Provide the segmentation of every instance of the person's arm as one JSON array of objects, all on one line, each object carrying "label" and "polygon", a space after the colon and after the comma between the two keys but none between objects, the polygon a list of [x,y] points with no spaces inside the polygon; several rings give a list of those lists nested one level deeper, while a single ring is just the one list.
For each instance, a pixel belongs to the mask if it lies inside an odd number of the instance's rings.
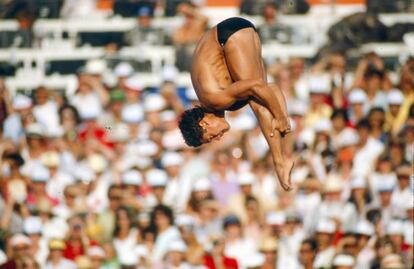
[{"label": "person's arm", "polygon": [[276,122],[275,128],[282,129],[282,132],[290,132],[290,125],[286,114],[283,110],[276,94],[274,90],[280,90],[275,86],[272,88],[267,85],[260,79],[250,79],[248,80],[240,80],[231,84],[228,88],[210,93],[208,97],[210,107],[216,110],[224,110],[230,107],[234,102],[251,98],[255,99],[269,110],[271,114],[271,118],[275,118]]}]

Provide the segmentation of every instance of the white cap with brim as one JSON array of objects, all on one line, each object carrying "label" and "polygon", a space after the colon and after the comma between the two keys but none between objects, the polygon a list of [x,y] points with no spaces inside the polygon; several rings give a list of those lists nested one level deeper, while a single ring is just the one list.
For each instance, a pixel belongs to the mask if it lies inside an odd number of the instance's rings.
[{"label": "white cap with brim", "polygon": [[161,159],[161,163],[163,167],[174,166],[178,166],[182,165],[184,161],[182,156],[179,153],[175,152],[168,152],[164,153]]},{"label": "white cap with brim", "polygon": [[140,92],[141,91],[144,89],[142,81],[139,78],[134,76],[129,78],[125,81],[125,85],[128,89]]},{"label": "white cap with brim", "polygon": [[370,236],[374,235],[375,231],[375,229],[373,225],[369,222],[365,220],[360,220],[356,225],[354,232],[357,234],[363,235]]},{"label": "white cap with brim", "polygon": [[324,193],[328,193],[341,192],[343,187],[343,184],[337,174],[330,174],[326,180],[324,185],[323,187],[323,191]]},{"label": "white cap with brim", "polygon": [[388,105],[402,105],[404,102],[404,96],[400,90],[396,89],[393,89],[388,93],[387,98]]},{"label": "white cap with brim", "polygon": [[173,65],[167,65],[163,68],[162,73],[162,80],[164,81],[168,81],[175,82],[178,77],[179,73],[179,70]]},{"label": "white cap with brim", "polygon": [[314,75],[310,77],[308,81],[309,88],[309,92],[312,94],[327,94],[329,93],[330,85],[330,80],[328,76],[320,75]]},{"label": "white cap with brim", "polygon": [[365,103],[368,99],[366,94],[365,91],[359,88],[355,88],[357,89],[353,89],[349,94],[348,99],[351,104],[360,104]]},{"label": "white cap with brim", "polygon": [[165,100],[160,94],[157,94],[153,93],[155,94],[150,94],[145,97],[144,100],[144,111],[147,112],[157,112],[163,110],[166,106],[167,104]]},{"label": "white cap with brim", "polygon": [[398,220],[392,220],[388,225],[386,228],[386,234],[389,235],[404,235],[404,225],[402,221]]},{"label": "white cap with brim", "polygon": [[242,260],[242,264],[244,268],[255,268],[260,267],[264,265],[266,260],[265,255],[261,253],[251,253],[243,258]]},{"label": "white cap with brim", "polygon": [[363,177],[359,176],[358,176],[356,177],[355,177],[351,180],[350,185],[351,189],[361,189],[361,188],[365,189],[367,187],[367,183],[365,179]]},{"label": "white cap with brim", "polygon": [[239,174],[237,178],[238,180],[239,185],[251,185],[256,182],[256,177],[253,173],[249,172],[241,172],[243,173]]},{"label": "white cap with brim", "polygon": [[81,166],[78,166],[74,173],[75,178],[85,183],[89,183],[93,181],[94,180],[96,175],[95,174],[90,168],[84,165],[79,165]]},{"label": "white cap with brim", "polygon": [[28,125],[25,131],[28,137],[29,136],[41,136],[41,137],[45,136],[45,127],[38,123],[32,123]]},{"label": "white cap with brim", "polygon": [[155,155],[158,151],[158,149],[159,149],[157,144],[151,140],[143,140],[133,145],[132,151],[139,156],[144,157],[150,157]]},{"label": "white cap with brim", "polygon": [[31,242],[30,238],[25,235],[19,233],[14,235],[13,235],[10,240],[11,240],[10,242],[12,247],[15,247],[19,245],[31,245],[32,242]]},{"label": "white cap with brim", "polygon": [[168,181],[168,177],[165,171],[158,169],[152,169],[146,172],[146,179],[149,185],[153,187],[162,186],[166,186],[166,185]]},{"label": "white cap with brim", "polygon": [[25,218],[23,225],[23,229],[24,233],[29,235],[34,234],[40,234],[42,233],[43,225],[42,221],[40,217],[32,216]]},{"label": "white cap with brim", "polygon": [[143,121],[144,117],[144,111],[141,105],[137,104],[130,104],[132,105],[127,105],[122,108],[121,114],[121,118],[123,122],[133,124],[137,124]]},{"label": "white cap with brim", "polygon": [[126,185],[131,185],[138,186],[142,185],[142,176],[138,171],[134,170],[130,170],[123,173],[121,179],[122,179],[122,183]]},{"label": "white cap with brim", "polygon": [[88,155],[87,161],[88,167],[92,169],[93,172],[98,173],[102,173],[106,168],[108,164],[108,163],[104,156],[100,154],[93,154],[89,156]]},{"label": "white cap with brim", "polygon": [[42,164],[46,166],[47,167],[58,167],[60,163],[60,158],[58,153],[54,151],[49,151],[42,154],[41,157]]},{"label": "white cap with brim", "polygon": [[329,219],[322,219],[317,223],[316,232],[322,233],[326,233],[331,234],[335,233],[336,229],[336,227],[335,222]]},{"label": "white cap with brim", "polygon": [[88,248],[87,255],[90,257],[96,257],[104,259],[106,258],[106,256],[105,252],[101,247],[97,246],[92,246]]},{"label": "white cap with brim", "polygon": [[112,129],[109,135],[108,139],[112,142],[126,142],[129,138],[129,127],[125,124],[117,124],[113,130]]},{"label": "white cap with brim", "polygon": [[126,62],[122,62],[115,66],[114,72],[117,77],[127,77],[131,76],[134,72],[134,70],[131,64]]},{"label": "white cap with brim", "polygon": [[339,254],[334,257],[332,265],[335,266],[348,266],[353,267],[355,264],[355,260],[353,256],[346,254]]},{"label": "white cap with brim", "polygon": [[24,95],[20,94],[18,94],[13,98],[12,107],[16,110],[28,109],[29,108],[32,106],[32,102],[31,98],[28,97]]},{"label": "white cap with brim", "polygon": [[100,75],[106,70],[107,66],[105,60],[99,59],[92,59],[87,62],[85,66],[85,73],[93,75]]},{"label": "white cap with brim", "polygon": [[79,113],[82,120],[94,120],[98,118],[101,112],[101,106],[97,103],[93,102],[89,104],[87,110],[86,108],[79,110]]},{"label": "white cap with brim", "polygon": [[180,252],[185,253],[187,251],[187,247],[185,243],[181,240],[178,240],[171,242],[168,247],[168,252]]},{"label": "white cap with brim", "polygon": [[188,214],[180,214],[182,215],[178,215],[175,220],[175,224],[178,226],[190,226],[196,223],[194,217]]},{"label": "white cap with brim", "polygon": [[382,192],[392,192],[395,186],[395,182],[390,178],[389,180],[379,180],[377,184],[377,192],[381,193]]},{"label": "white cap with brim", "polygon": [[169,110],[161,112],[160,117],[161,121],[164,122],[168,122],[175,121],[177,120],[177,116],[175,112],[171,110]]},{"label": "white cap with brim", "polygon": [[48,169],[44,166],[40,164],[36,165],[35,165],[31,171],[31,178],[32,182],[47,182],[50,178],[50,174],[49,169]]},{"label": "white cap with brim", "polygon": [[341,148],[357,145],[359,142],[359,136],[357,132],[351,129],[348,129],[341,132],[338,137],[338,147]]},{"label": "white cap with brim", "polygon": [[286,220],[286,217],[284,213],[280,212],[271,212],[266,215],[266,224],[271,225],[281,225],[285,224]]},{"label": "white cap with brim", "polygon": [[201,191],[210,191],[211,189],[211,184],[209,179],[207,178],[200,178],[194,182],[192,190],[196,192]]},{"label": "white cap with brim", "polygon": [[330,120],[326,119],[322,119],[318,121],[317,121],[314,126],[314,131],[317,133],[327,133],[331,131],[332,129],[332,124]]}]

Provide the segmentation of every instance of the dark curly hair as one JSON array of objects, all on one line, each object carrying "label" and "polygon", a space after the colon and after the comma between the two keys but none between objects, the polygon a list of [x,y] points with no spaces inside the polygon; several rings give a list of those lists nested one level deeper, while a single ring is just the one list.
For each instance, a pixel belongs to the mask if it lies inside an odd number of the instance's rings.
[{"label": "dark curly hair", "polygon": [[196,107],[191,109],[184,111],[179,122],[179,127],[186,144],[192,147],[198,147],[202,145],[202,141],[203,131],[199,123],[203,118],[205,114],[204,109],[200,107]]}]

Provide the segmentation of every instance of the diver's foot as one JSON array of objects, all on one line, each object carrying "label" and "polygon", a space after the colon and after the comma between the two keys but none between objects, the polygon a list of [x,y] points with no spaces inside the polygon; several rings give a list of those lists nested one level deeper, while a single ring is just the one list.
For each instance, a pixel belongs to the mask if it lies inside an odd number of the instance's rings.
[{"label": "diver's foot", "polygon": [[282,187],[285,191],[289,191],[293,189],[291,181],[291,175],[295,162],[292,160],[285,160],[283,165],[278,172],[278,175],[279,181]]}]

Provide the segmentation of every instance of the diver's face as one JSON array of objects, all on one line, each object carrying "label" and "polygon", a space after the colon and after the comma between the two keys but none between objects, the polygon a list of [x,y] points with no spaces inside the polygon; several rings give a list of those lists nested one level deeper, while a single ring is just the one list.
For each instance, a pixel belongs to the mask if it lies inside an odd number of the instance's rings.
[{"label": "diver's face", "polygon": [[203,143],[208,143],[214,140],[220,140],[224,133],[228,131],[230,127],[228,123],[224,118],[224,116],[222,116],[212,113],[205,113],[204,117],[199,123],[203,130]]}]

